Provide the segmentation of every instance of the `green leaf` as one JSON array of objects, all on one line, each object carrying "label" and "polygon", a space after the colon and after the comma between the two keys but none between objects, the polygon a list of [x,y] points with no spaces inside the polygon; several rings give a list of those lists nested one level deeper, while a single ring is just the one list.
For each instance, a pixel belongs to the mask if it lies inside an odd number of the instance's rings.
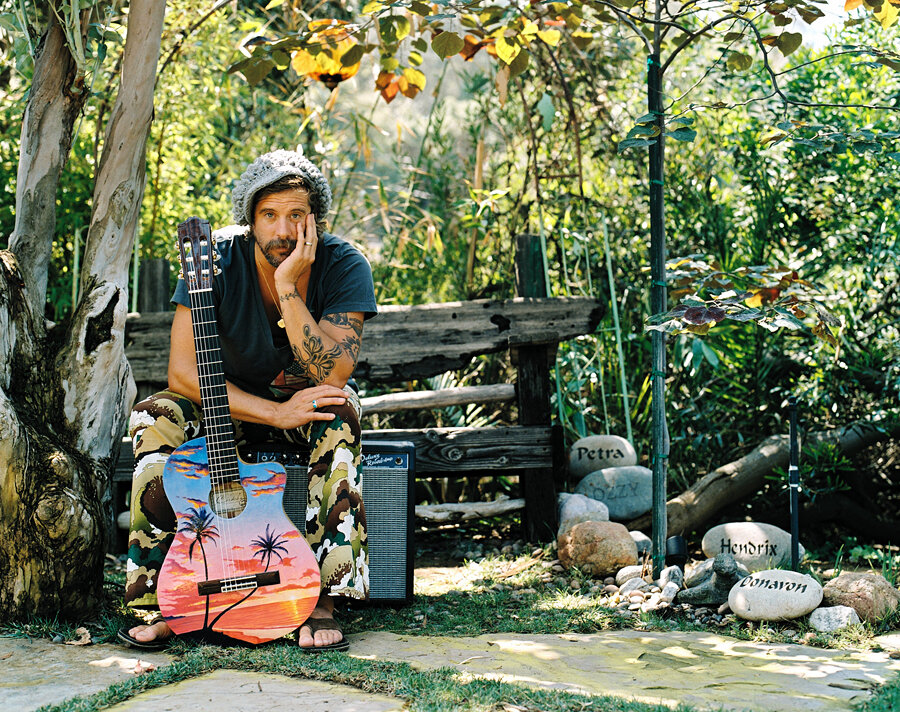
[{"label": "green leaf", "polygon": [[275,65],[274,61],[268,58],[257,56],[252,56],[229,67],[228,73],[240,72],[251,86],[256,86],[266,77]]},{"label": "green leaf", "polygon": [[358,64],[361,60],[365,52],[364,45],[356,44],[341,55],[340,60],[342,66],[346,67]]},{"label": "green leaf", "polygon": [[667,132],[667,136],[679,141],[685,142],[689,142],[693,141],[697,134],[696,130],[686,127],[681,127],[673,131]]},{"label": "green leaf", "polygon": [[801,46],[803,39],[802,34],[798,32],[784,32],[779,37],[776,45],[784,56],[786,57],[794,52]]},{"label": "green leaf", "polygon": [[651,113],[648,113],[641,116],[635,120],[635,124],[643,124],[654,123],[656,119],[655,115]]},{"label": "green leaf", "polygon": [[435,53],[444,60],[459,53],[465,46],[464,40],[455,33],[450,31],[444,31],[435,35],[431,42],[431,46]]},{"label": "green leaf", "polygon": [[694,118],[690,117],[678,117],[669,121],[667,125],[672,125],[674,124],[686,126],[691,126],[694,122]]},{"label": "green leaf", "polygon": [[284,0],[270,0],[270,2],[268,2],[264,8],[264,10],[268,10],[283,4]]},{"label": "green leaf", "polygon": [[525,71],[530,61],[530,52],[523,48],[516,56],[510,64],[508,65],[510,69],[510,78],[514,77]]},{"label": "green leaf", "polygon": [[555,107],[551,96],[545,92],[538,103],[536,108],[542,117],[542,126],[545,132],[549,132],[552,126],[555,116]]},{"label": "green leaf", "polygon": [[728,68],[734,71],[744,71],[748,69],[752,66],[753,62],[752,56],[738,52],[732,52],[727,61]]},{"label": "green leaf", "polygon": [[414,13],[419,15],[425,17],[431,14],[431,6],[428,4],[419,0],[414,0],[410,5],[410,10]]},{"label": "green leaf", "polygon": [[372,0],[364,5],[362,9],[362,14],[366,15],[375,14],[381,10],[386,6],[378,0]]},{"label": "green leaf", "polygon": [[630,148],[641,147],[646,147],[654,144],[656,139],[644,139],[634,138],[632,139],[625,139],[618,144],[618,152],[620,153]]},{"label": "green leaf", "polygon": [[393,15],[387,17],[379,18],[379,33],[382,39],[386,44],[391,45],[397,44],[401,40],[405,38],[410,32],[410,22],[408,18],[404,16]]},{"label": "green leaf", "polygon": [[744,32],[729,32],[724,36],[723,40],[726,42],[732,42],[738,40],[744,36]]},{"label": "green leaf", "polygon": [[660,130],[658,126],[652,125],[641,124],[634,127],[626,134],[626,139],[629,139],[639,137],[655,137],[660,134]]},{"label": "green leaf", "polygon": [[714,350],[707,345],[705,341],[699,341],[704,359],[710,364],[713,369],[718,368],[720,362],[718,357]]},{"label": "green leaf", "polygon": [[856,141],[850,145],[850,148],[853,153],[857,155],[861,155],[867,152],[878,153],[883,149],[880,143],[872,141]]}]

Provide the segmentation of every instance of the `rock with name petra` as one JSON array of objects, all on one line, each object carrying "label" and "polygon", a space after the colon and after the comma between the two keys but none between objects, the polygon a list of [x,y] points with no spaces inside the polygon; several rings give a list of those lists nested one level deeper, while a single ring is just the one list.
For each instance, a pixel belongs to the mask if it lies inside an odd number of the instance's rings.
[{"label": "rock with name petra", "polygon": [[730,609],[738,616],[744,619],[754,621],[766,620],[770,621],[795,619],[806,615],[818,607],[823,597],[823,590],[820,584],[810,576],[789,570],[769,569],[752,573],[735,584],[729,593],[728,602]]},{"label": "rock with name petra", "polygon": [[588,474],[575,486],[575,491],[602,502],[608,507],[610,520],[619,521],[627,521],[648,512],[652,505],[652,471],[646,467],[632,466],[606,468]]},{"label": "rock with name petra", "polygon": [[819,632],[827,633],[835,632],[851,625],[862,623],[859,617],[854,609],[848,606],[839,605],[837,606],[819,607],[810,614],[808,621],[811,627]]},{"label": "rock with name petra", "polygon": [[629,441],[619,436],[611,435],[592,435],[581,439],[575,442],[570,451],[568,472],[573,481],[577,481],[590,473],[607,467],[628,466],[637,464],[636,452]]},{"label": "rock with name petra", "polygon": [[558,495],[559,515],[560,526],[558,532],[558,536],[562,534],[576,524],[587,521],[609,521],[609,515],[608,508],[604,503],[581,494],[574,494],[562,493]]},{"label": "rock with name petra", "polygon": [[[753,522],[733,522],[716,526],[709,530],[703,538],[701,545],[704,552],[708,557],[714,557],[721,553],[730,553],[751,572],[791,565],[791,537],[789,533],[773,525]],[[801,561],[806,554],[802,544],[799,548],[799,556]]]},{"label": "rock with name petra", "polygon": [[636,546],[624,525],[612,522],[600,522],[593,521],[578,523],[558,538],[558,556],[561,564],[567,568],[574,566],[594,576],[604,576],[613,575],[625,566],[636,565],[638,560]]},{"label": "rock with name petra", "polygon": [[881,574],[848,572],[843,572],[825,585],[824,594],[826,603],[830,605],[842,605],[852,607],[863,621],[875,622],[894,611],[900,604],[900,593]]}]

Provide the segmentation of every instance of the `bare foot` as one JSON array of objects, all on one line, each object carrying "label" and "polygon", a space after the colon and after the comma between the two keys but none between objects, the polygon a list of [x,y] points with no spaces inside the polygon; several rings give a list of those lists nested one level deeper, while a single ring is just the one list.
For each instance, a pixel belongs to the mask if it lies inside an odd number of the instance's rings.
[{"label": "bare foot", "polygon": [[162,641],[172,637],[173,632],[166,622],[162,620],[151,624],[139,625],[129,629],[128,634],[138,641],[146,643],[157,641]]},{"label": "bare foot", "polygon": [[[309,648],[330,645],[340,642],[344,636],[338,628],[333,629],[329,628],[316,630],[314,634],[309,625],[305,624],[299,629],[298,642],[300,647]],[[316,606],[309,617],[313,619],[328,619],[333,618],[334,602],[330,597],[323,593],[320,597]]]}]

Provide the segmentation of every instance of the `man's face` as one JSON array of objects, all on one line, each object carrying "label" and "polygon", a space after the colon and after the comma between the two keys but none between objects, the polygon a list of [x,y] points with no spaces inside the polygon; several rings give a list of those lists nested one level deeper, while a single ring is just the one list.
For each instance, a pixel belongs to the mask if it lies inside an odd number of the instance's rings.
[{"label": "man's face", "polygon": [[291,254],[299,239],[303,239],[306,216],[310,213],[310,206],[308,192],[297,189],[293,189],[266,196],[259,201],[254,209],[252,231],[255,239],[268,263],[276,268]]}]

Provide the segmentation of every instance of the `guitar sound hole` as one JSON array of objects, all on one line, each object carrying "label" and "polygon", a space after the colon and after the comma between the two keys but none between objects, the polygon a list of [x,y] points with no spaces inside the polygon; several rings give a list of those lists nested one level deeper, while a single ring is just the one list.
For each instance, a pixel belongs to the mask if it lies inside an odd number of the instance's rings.
[{"label": "guitar sound hole", "polygon": [[228,519],[236,517],[246,508],[247,498],[246,492],[242,486],[236,482],[228,482],[230,483],[218,484],[212,488],[210,501],[212,509],[217,516]]}]

